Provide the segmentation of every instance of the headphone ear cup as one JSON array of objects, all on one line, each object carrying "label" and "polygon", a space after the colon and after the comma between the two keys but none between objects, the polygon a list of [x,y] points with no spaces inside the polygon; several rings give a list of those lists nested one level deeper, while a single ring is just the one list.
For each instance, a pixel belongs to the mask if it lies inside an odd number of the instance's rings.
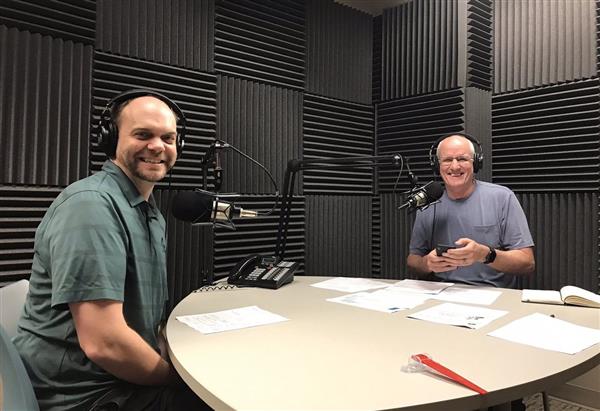
[{"label": "headphone ear cup", "polygon": [[184,147],[185,143],[185,141],[182,134],[178,133],[176,137],[177,139],[176,150],[177,148],[177,156],[180,157]]},{"label": "headphone ear cup", "polygon": [[435,176],[436,175],[439,173],[439,162],[437,158],[437,155],[434,154],[430,159],[430,165]]},{"label": "headphone ear cup", "polygon": [[437,157],[437,147],[439,143],[442,140],[438,139],[433,144],[430,148],[429,151],[429,162],[434,176],[438,176],[439,174],[439,160]]},{"label": "headphone ear cup", "polygon": [[477,173],[480,169],[482,167],[483,161],[483,154],[481,153],[477,153],[475,156],[474,162],[473,165],[474,172]]},{"label": "headphone ear cup", "polygon": [[113,124],[112,120],[105,120],[100,123],[98,134],[98,143],[100,147],[109,158],[113,158],[116,154],[117,136],[117,132]]}]

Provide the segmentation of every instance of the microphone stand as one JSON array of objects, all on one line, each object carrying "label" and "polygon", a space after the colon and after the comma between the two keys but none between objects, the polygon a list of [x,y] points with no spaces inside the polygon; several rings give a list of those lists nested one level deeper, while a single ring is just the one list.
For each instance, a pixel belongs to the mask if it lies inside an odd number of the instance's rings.
[{"label": "microphone stand", "polygon": [[299,171],[319,169],[345,169],[366,167],[373,168],[385,165],[397,165],[401,163],[403,157],[399,154],[392,155],[370,156],[344,157],[342,158],[328,158],[301,160],[295,159],[289,161],[285,172],[282,190],[281,209],[276,241],[275,258],[277,263],[281,261],[284,257],[293,196],[293,189],[296,175]]}]

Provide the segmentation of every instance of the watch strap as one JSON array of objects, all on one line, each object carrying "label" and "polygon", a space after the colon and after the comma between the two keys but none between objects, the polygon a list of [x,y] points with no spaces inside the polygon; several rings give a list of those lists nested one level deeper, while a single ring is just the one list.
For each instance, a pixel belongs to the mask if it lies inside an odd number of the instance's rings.
[{"label": "watch strap", "polygon": [[489,251],[484,261],[484,264],[489,264],[494,262],[496,258],[497,254],[495,249],[493,247],[489,246],[488,245]]}]

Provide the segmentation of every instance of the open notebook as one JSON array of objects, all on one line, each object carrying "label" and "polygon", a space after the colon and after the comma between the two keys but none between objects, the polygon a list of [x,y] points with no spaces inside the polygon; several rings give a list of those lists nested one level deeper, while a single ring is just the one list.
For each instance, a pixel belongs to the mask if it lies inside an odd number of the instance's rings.
[{"label": "open notebook", "polygon": [[522,290],[522,295],[521,300],[524,302],[543,303],[550,304],[564,304],[588,307],[600,308],[600,295],[594,293],[576,286],[563,286],[560,291],[548,290],[536,290],[526,289]]}]

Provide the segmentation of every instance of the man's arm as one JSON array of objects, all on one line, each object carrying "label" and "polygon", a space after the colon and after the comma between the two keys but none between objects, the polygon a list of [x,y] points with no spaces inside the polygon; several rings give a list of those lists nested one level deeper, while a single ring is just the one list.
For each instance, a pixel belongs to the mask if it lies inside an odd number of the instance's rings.
[{"label": "man's arm", "polygon": [[[525,247],[525,248],[509,250],[500,250],[496,249],[496,258],[493,263],[488,264],[490,267],[498,271],[511,274],[519,274],[528,275],[534,272],[535,268],[535,261],[533,251],[533,247]],[[462,238],[456,241],[456,245],[463,246],[458,248],[449,250],[444,255],[447,259],[448,263],[458,266],[468,266],[476,262],[484,262],[486,257],[490,251],[488,246],[478,243],[470,238]]]},{"label": "man's arm", "polygon": [[127,325],[123,315],[121,302],[109,300],[96,300],[69,304],[81,348],[89,359],[108,372],[121,379],[139,385],[167,385],[178,380],[177,374],[170,364],[166,361],[136,332]]}]

